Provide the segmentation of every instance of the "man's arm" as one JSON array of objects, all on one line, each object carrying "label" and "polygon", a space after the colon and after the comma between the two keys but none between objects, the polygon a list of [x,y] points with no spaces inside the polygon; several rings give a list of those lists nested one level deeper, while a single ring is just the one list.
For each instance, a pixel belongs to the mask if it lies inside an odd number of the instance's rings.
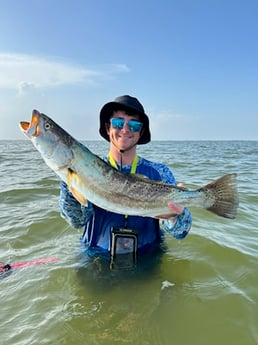
[{"label": "man's arm", "polygon": [[[190,211],[186,208],[184,208],[170,201],[168,204],[169,209],[171,210],[171,214],[173,214],[176,216],[171,218],[171,220],[166,220],[160,221],[161,228],[162,228],[168,232],[174,237],[178,239],[182,239],[186,237],[189,232],[191,228],[192,221],[192,217]],[[163,174],[162,178],[163,182],[169,184],[176,185],[176,182],[174,175],[168,167],[165,167],[168,169],[163,169]],[[178,183],[177,186],[181,188],[185,188],[182,183]]]}]

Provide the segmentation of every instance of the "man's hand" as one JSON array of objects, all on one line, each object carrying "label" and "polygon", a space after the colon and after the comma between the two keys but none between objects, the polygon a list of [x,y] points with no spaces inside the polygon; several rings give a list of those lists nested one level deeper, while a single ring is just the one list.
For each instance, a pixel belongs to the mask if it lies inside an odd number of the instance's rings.
[{"label": "man's hand", "polygon": [[169,201],[168,204],[168,206],[171,212],[171,216],[176,216],[180,215],[183,211],[184,209],[185,208],[171,201]]},{"label": "man's hand", "polygon": [[[171,211],[172,216],[177,216],[181,214],[183,211],[184,209],[185,208],[171,201],[169,201],[168,204],[168,206]],[[185,189],[184,184],[181,182],[177,184],[177,187],[183,189]]]}]

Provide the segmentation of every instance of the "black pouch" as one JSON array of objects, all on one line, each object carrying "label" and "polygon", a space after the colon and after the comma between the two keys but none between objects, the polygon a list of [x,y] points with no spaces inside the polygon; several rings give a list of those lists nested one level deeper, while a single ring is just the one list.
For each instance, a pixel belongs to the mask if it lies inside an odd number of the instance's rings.
[{"label": "black pouch", "polygon": [[111,229],[111,269],[130,269],[136,267],[137,253],[138,241],[137,232],[134,230],[126,228],[115,228],[115,227]]}]

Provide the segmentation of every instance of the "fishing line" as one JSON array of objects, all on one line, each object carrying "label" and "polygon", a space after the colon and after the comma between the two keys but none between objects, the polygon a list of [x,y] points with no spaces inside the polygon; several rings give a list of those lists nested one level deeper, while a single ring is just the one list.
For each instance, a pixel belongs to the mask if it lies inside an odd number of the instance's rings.
[{"label": "fishing line", "polygon": [[32,261],[20,262],[12,264],[10,264],[0,263],[0,275],[1,275],[12,270],[13,269],[21,268],[31,266],[37,265],[50,262],[54,262],[58,260],[58,258],[57,257],[54,257],[50,258],[45,258],[37,259]]}]

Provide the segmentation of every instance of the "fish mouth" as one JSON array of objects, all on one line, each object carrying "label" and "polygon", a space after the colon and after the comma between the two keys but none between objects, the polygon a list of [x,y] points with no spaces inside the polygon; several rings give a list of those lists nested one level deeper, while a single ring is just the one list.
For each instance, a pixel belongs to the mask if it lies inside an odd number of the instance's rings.
[{"label": "fish mouth", "polygon": [[21,129],[26,136],[30,138],[34,137],[38,137],[40,134],[41,133],[39,124],[40,114],[37,110],[33,110],[32,115],[31,122],[29,122],[21,121],[19,125]]}]

